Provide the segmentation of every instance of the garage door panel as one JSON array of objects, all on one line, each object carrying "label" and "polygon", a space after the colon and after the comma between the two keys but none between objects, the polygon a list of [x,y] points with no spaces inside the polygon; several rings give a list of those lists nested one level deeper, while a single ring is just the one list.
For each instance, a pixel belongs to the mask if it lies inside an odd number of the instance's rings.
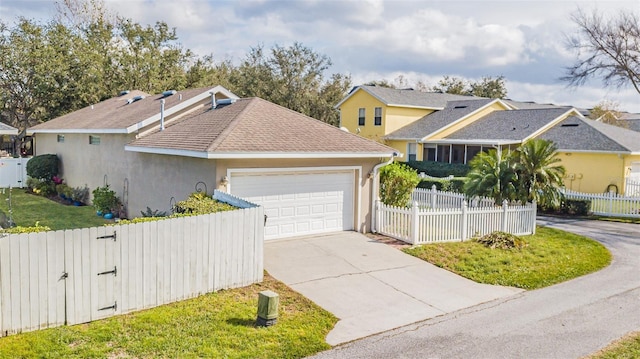
[{"label": "garage door panel", "polygon": [[265,239],[269,239],[341,230],[353,230],[354,196],[354,170],[324,173],[320,172],[281,173],[231,173],[231,190],[233,194],[264,206],[267,217],[267,223],[265,229]]}]

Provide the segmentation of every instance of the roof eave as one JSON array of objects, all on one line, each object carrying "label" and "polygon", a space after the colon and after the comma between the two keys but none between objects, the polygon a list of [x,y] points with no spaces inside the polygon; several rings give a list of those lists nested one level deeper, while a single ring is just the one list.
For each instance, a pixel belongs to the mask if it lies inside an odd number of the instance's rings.
[{"label": "roof eave", "polygon": [[130,133],[125,129],[116,128],[112,129],[34,129],[27,129],[27,134],[30,135],[39,133],[48,134],[125,134]]},{"label": "roof eave", "polygon": [[209,159],[290,159],[313,158],[370,158],[393,157],[395,152],[365,152],[359,153],[355,152],[210,152],[204,151],[186,150],[159,148],[140,146],[133,146],[127,145],[124,150],[128,151],[155,154],[171,155]]},{"label": "roof eave", "polygon": [[640,154],[640,152],[624,151],[614,151],[592,150],[586,150],[564,149],[557,149],[557,152],[561,152],[580,153],[586,153],[607,154],[614,154],[631,155],[635,155]]},{"label": "roof eave", "polygon": [[420,143],[433,144],[456,144],[479,145],[503,145],[520,144],[524,141],[520,140],[494,139],[486,140],[464,139],[436,139],[432,140],[424,140]]}]

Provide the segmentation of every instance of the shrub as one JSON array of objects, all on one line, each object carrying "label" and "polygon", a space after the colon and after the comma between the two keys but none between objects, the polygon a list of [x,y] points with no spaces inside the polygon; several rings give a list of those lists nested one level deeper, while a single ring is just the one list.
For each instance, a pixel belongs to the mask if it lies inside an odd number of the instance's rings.
[{"label": "shrub", "polygon": [[388,205],[400,207],[407,207],[411,198],[411,194],[420,180],[416,172],[410,167],[404,164],[398,162],[394,162],[382,168],[380,172],[380,195],[382,202]]},{"label": "shrub", "polygon": [[560,208],[560,212],[563,214],[585,216],[589,214],[591,206],[591,200],[582,200],[568,199],[564,198],[561,203]]},{"label": "shrub", "polygon": [[47,226],[41,226],[40,227],[39,222],[36,222],[34,226],[29,227],[19,226],[1,229],[0,233],[16,234],[27,233],[33,233],[49,231],[51,230],[51,228]]},{"label": "shrub", "polygon": [[141,215],[144,217],[166,217],[167,215],[168,214],[164,211],[160,211],[157,209],[153,210],[149,207],[147,205],[146,210],[147,211],[141,211]]},{"label": "shrub", "polygon": [[98,187],[92,191],[93,197],[93,204],[97,211],[104,213],[109,213],[116,208],[119,204],[119,200],[116,195],[115,191],[111,190],[108,184],[102,187]]},{"label": "shrub", "polygon": [[522,248],[526,246],[526,242],[521,238],[512,234],[504,232],[499,231],[495,231],[475,239],[475,241],[489,248],[494,249],[518,249]]},{"label": "shrub", "polygon": [[67,198],[71,199],[73,194],[73,189],[67,185],[63,183],[62,183],[55,185],[56,193],[63,198]]},{"label": "shrub", "polygon": [[77,187],[73,188],[71,193],[70,198],[74,201],[82,203],[86,203],[88,199],[89,195],[89,189],[86,185],[83,187]]},{"label": "shrub", "polygon": [[52,178],[58,174],[59,166],[59,160],[56,154],[45,154],[41,155],[35,156],[28,161],[26,167],[27,175],[32,178],[48,181],[52,181]]},{"label": "shrub", "polygon": [[177,202],[174,207],[174,212],[181,214],[203,214],[231,210],[235,209],[235,207],[225,203],[217,201],[210,197],[206,193],[194,192],[185,200]]},{"label": "shrub", "polygon": [[32,178],[31,177],[27,179],[27,185],[31,190],[35,194],[47,197],[57,192],[54,184],[50,181],[42,179]]},{"label": "shrub", "polygon": [[455,177],[465,177],[470,170],[470,166],[465,164],[455,163],[446,163],[431,161],[408,161],[407,165],[414,169],[418,172],[423,172],[427,175],[435,177],[446,177],[452,175]]},{"label": "shrub", "polygon": [[437,190],[443,191],[447,191],[459,193],[463,193],[463,188],[466,181],[466,177],[459,177],[451,179],[424,179],[419,183],[417,187],[420,188],[432,189],[432,186],[435,185]]}]

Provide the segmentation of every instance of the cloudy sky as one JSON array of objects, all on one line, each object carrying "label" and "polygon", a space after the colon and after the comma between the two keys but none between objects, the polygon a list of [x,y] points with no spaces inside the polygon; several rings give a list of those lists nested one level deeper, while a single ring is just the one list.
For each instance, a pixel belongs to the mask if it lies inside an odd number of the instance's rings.
[{"label": "cloudy sky", "polygon": [[[383,79],[392,81],[402,74],[411,84],[420,81],[433,86],[443,75],[456,76],[476,81],[484,76],[506,76],[508,97],[516,100],[570,105],[589,108],[605,99],[616,102],[623,111],[640,112],[640,95],[630,89],[606,89],[597,81],[576,89],[569,89],[557,79],[576,58],[565,46],[565,38],[576,30],[569,17],[579,8],[614,15],[621,11],[640,12],[640,0],[612,1],[601,0],[597,1],[452,0],[446,1],[416,0],[405,1],[389,0],[261,0],[251,1],[187,0],[106,0],[108,8],[141,24],[153,24],[157,21],[163,21],[176,28],[181,44],[201,55],[213,54],[214,58],[240,61],[251,47],[261,44],[268,48],[276,44],[287,46],[297,41],[331,58],[333,65],[328,72],[350,73],[354,84]],[[9,23],[21,16],[45,21],[55,16],[54,0],[0,0],[0,19]]]}]

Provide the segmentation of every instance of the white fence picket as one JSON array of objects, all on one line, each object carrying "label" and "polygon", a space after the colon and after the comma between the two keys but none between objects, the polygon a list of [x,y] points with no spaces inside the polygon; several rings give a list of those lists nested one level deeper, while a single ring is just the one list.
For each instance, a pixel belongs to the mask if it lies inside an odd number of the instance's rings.
[{"label": "white fence picket", "polygon": [[640,218],[640,197],[636,197],[620,195],[613,192],[599,194],[589,193],[583,193],[565,189],[563,191],[565,197],[569,199],[580,200],[587,200],[591,202],[590,210],[594,215],[621,217]]},{"label": "white fence picket", "polygon": [[465,240],[472,237],[486,234],[496,231],[505,231],[518,235],[535,234],[536,216],[536,204],[532,203],[521,206],[495,206],[492,199],[478,198],[470,208],[461,194],[448,193],[437,191],[433,187],[432,191],[417,189],[412,196],[414,202],[412,208],[402,208],[390,206],[377,202],[377,215],[376,230],[380,233],[412,244],[416,244]]},{"label": "white fence picket", "polygon": [[[263,241],[264,209],[259,207],[234,211],[108,227],[0,236],[0,336],[64,324],[76,324],[164,304],[225,288],[231,288],[261,281],[263,276]],[[118,273],[97,275],[115,269]],[[99,310],[115,304],[115,308]]]}]

